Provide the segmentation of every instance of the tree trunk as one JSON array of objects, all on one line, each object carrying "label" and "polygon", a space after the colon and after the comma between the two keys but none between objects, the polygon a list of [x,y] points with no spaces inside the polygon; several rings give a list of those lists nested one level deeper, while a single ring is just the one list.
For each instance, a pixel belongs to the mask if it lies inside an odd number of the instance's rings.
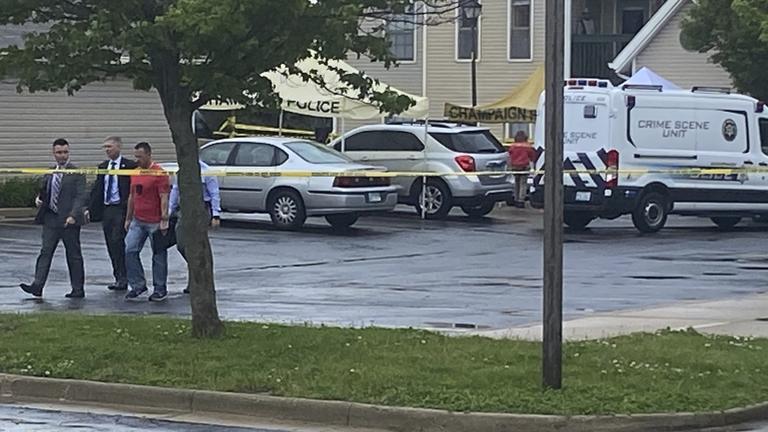
[{"label": "tree trunk", "polygon": [[222,336],[225,328],[219,317],[216,302],[213,266],[213,257],[208,236],[210,216],[207,212],[203,202],[202,181],[199,163],[199,149],[191,125],[192,106],[187,93],[181,87],[174,69],[178,66],[171,63],[164,71],[158,73],[159,81],[156,86],[159,92],[175,146],[179,168],[177,179],[179,187],[182,219],[182,233],[185,243],[187,261],[192,317],[192,335],[199,338],[212,338]]}]

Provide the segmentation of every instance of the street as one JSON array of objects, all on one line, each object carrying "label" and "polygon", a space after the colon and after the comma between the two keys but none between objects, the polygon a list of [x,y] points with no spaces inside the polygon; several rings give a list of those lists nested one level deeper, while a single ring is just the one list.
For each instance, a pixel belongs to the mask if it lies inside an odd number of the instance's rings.
[{"label": "street", "polygon": [[[227,216],[222,228],[212,233],[219,310],[224,319],[366,326],[406,326],[437,329],[499,329],[540,321],[542,234],[540,213],[504,208],[477,222],[456,214],[445,221],[420,221],[411,210],[364,218],[349,232],[335,232],[321,219],[310,219],[302,232],[284,232],[274,229],[264,216]],[[721,232],[707,219],[674,217],[660,234],[643,236],[636,232],[627,218],[593,223],[587,232],[566,232],[564,313],[567,320],[597,313],[675,303],[679,301],[727,298],[768,291],[765,275],[768,265],[764,247],[768,226],[745,222],[732,232]],[[164,303],[125,303],[122,293],[108,292],[105,287],[113,281],[100,226],[93,224],[83,229],[82,240],[86,264],[86,300],[64,299],[69,289],[63,247],[59,247],[43,300],[30,299],[17,285],[30,280],[39,246],[40,228],[27,222],[1,222],[0,239],[5,246],[0,251],[0,310],[17,312],[78,310],[89,313],[113,312],[188,315],[189,303],[181,291],[186,285],[186,266],[176,250],[169,251],[169,300]],[[151,260],[148,245],[142,258],[147,269]]]},{"label": "street", "polygon": [[[327,432],[335,431],[340,432],[339,428],[328,428],[308,426],[274,426],[270,425],[255,427],[219,426],[205,423],[162,420],[160,416],[145,417],[133,414],[110,412],[106,414],[99,410],[92,410],[85,407],[67,407],[65,411],[56,406],[30,407],[0,404],[0,432],[48,432],[74,430],[87,432],[94,431],[126,432],[131,431],[174,432]],[[768,423],[761,422],[725,427],[699,430],[698,432],[768,432]],[[370,431],[357,430],[357,432],[374,432]]]},{"label": "street", "polygon": [[[19,405],[0,405],[0,432],[48,432],[72,430],[90,432],[108,431],[113,432],[146,431],[161,432],[336,432],[340,429],[317,426],[290,424],[277,424],[270,422],[257,425],[252,419],[247,426],[241,426],[242,422],[238,420],[217,419],[187,414],[174,413],[138,414],[116,411],[110,409],[76,406],[63,406],[43,404]],[[341,431],[358,432],[375,432],[375,431],[345,429]]]}]

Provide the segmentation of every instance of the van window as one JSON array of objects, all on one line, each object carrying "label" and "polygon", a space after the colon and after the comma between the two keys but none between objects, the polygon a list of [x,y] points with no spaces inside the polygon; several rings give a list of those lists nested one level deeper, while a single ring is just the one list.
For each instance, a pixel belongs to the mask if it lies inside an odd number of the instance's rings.
[{"label": "van window", "polygon": [[768,155],[768,118],[759,118],[759,127],[761,143],[762,150],[763,154]]},{"label": "van window", "polygon": [[564,108],[564,135],[563,142],[566,147],[578,147],[585,150],[597,149],[610,145],[609,129],[610,129],[608,110],[602,105],[575,103],[565,103]]},{"label": "van window", "polygon": [[505,150],[503,146],[489,130],[480,130],[478,131],[472,131],[457,133],[445,133],[431,132],[430,136],[435,139],[448,149],[455,152],[470,153],[504,153]]}]

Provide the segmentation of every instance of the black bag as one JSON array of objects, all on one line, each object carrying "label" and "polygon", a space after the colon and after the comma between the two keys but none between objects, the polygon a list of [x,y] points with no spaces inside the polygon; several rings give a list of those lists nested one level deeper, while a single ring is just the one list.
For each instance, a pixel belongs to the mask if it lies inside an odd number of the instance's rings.
[{"label": "black bag", "polygon": [[162,250],[166,250],[172,247],[177,244],[176,234],[175,229],[177,221],[177,218],[169,218],[169,226],[168,230],[164,233],[159,229],[155,231],[152,235],[152,248],[153,252],[161,251]]}]

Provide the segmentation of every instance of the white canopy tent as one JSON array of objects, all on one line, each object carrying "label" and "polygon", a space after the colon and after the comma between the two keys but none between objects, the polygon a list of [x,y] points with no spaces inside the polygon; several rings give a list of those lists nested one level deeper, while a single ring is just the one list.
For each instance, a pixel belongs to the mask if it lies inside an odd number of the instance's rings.
[{"label": "white canopy tent", "polygon": [[622,84],[639,85],[653,85],[660,86],[665,90],[677,90],[681,89],[680,87],[668,80],[662,77],[649,68],[643,67]]},{"label": "white canopy tent", "polygon": [[[329,60],[328,65],[324,65],[313,56],[298,62],[295,66],[305,73],[313,72],[322,78],[325,85],[320,85],[297,74],[288,74],[286,66],[261,74],[271,81],[274,89],[282,101],[281,106],[284,111],[320,117],[356,120],[365,120],[381,118],[388,113],[380,111],[380,104],[368,98],[359,99],[360,92],[343,81],[337,69],[350,74],[358,74],[359,71],[341,60]],[[391,91],[415,100],[415,104],[398,116],[416,118],[427,118],[429,110],[429,98],[408,94],[383,83],[377,82],[371,87],[374,92]]]}]

